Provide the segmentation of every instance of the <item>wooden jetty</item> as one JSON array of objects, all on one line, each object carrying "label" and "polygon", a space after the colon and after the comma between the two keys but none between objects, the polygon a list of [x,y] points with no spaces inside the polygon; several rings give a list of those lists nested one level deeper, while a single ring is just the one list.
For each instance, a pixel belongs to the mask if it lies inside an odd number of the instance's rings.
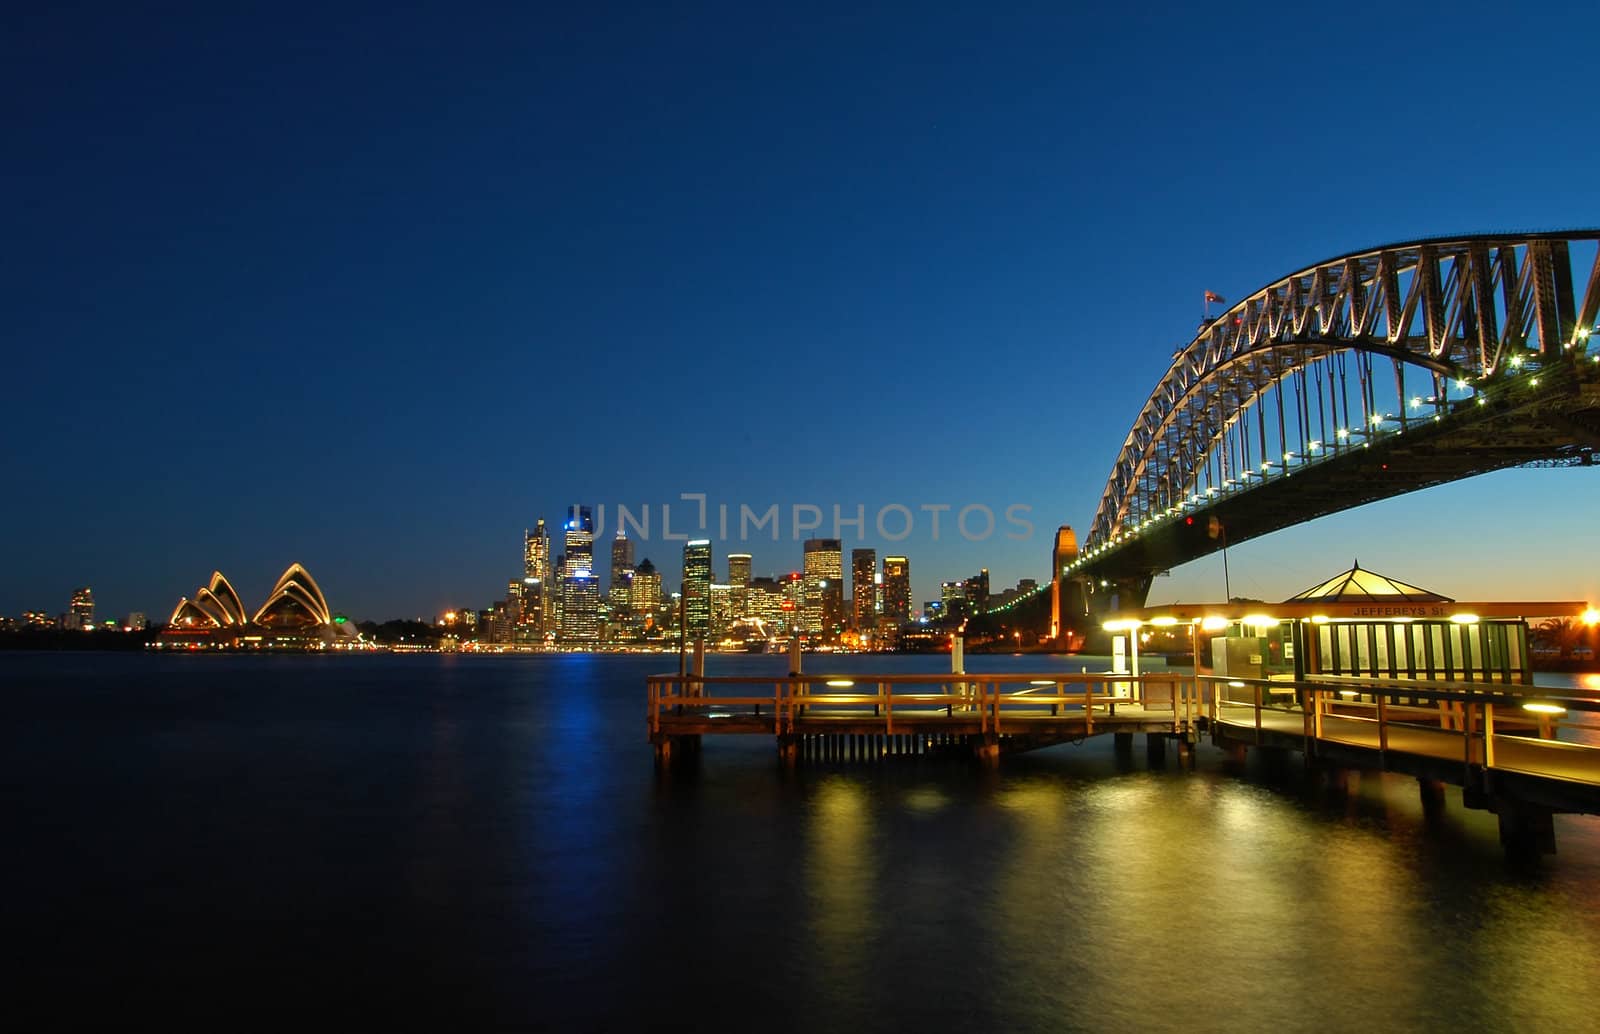
[{"label": "wooden jetty", "polygon": [[1425,807],[1442,801],[1442,784],[1460,785],[1465,806],[1495,812],[1506,851],[1519,854],[1554,851],[1553,814],[1600,814],[1600,694],[1513,684],[1326,676],[1246,679],[1176,673],[888,674],[708,676],[691,672],[647,677],[647,724],[658,765],[697,754],[707,735],[762,735],[774,737],[780,761],[874,761],[909,755],[963,756],[993,765],[1003,755],[1111,734],[1122,749],[1131,749],[1133,734],[1144,733],[1152,761],[1164,760],[1168,741],[1176,744],[1181,764],[1193,766],[1195,745],[1204,737],[1239,759],[1249,750],[1300,751],[1309,766],[1387,770],[1418,778]]}]

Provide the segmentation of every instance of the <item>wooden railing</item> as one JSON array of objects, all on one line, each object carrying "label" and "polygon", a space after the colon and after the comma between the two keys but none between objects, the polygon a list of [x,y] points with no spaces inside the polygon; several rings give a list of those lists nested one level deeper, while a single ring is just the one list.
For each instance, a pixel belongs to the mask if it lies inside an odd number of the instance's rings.
[{"label": "wooden railing", "polygon": [[[1100,673],[874,675],[826,674],[773,677],[745,676],[652,675],[647,680],[647,714],[651,735],[660,732],[666,716],[769,717],[777,734],[791,733],[808,717],[869,717],[880,719],[887,734],[894,734],[897,716],[902,724],[935,717],[976,717],[980,732],[1000,734],[1009,722],[1036,721],[1046,717],[1083,720],[1091,732],[1097,716],[1114,719],[1118,709],[1169,713],[1172,732],[1183,731],[1206,713],[1201,686],[1189,675],[1163,673],[1138,676]],[[771,690],[759,695],[737,691],[758,685]]]},{"label": "wooden railing", "polygon": [[1331,676],[1292,680],[1201,676],[1199,682],[1213,686],[1209,716],[1214,721],[1253,729],[1258,743],[1266,732],[1284,733],[1295,722],[1308,747],[1313,740],[1377,749],[1381,755],[1396,749],[1438,757],[1446,742],[1460,741],[1454,755],[1465,765],[1600,784],[1600,695],[1576,690],[1516,685]]}]

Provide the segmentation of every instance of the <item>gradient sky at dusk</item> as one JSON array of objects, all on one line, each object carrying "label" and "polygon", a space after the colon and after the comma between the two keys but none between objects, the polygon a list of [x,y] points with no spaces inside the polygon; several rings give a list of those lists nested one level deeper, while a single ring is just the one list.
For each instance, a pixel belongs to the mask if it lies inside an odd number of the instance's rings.
[{"label": "gradient sky at dusk", "polygon": [[[1590,43],[1600,36],[1596,5],[1409,4],[1354,18],[1322,5],[1213,6],[913,5],[467,7],[56,4],[9,14],[0,52],[6,127],[0,327],[6,345],[2,613],[64,610],[72,587],[91,583],[106,615],[144,609],[157,619],[219,567],[254,604],[289,561],[305,562],[339,610],[372,619],[488,605],[518,571],[523,527],[574,502],[673,509],[674,532],[692,509],[678,494],[704,491],[712,505],[866,507],[870,547],[911,555],[916,602],[937,597],[937,582],[989,567],[996,588],[1049,574],[1050,531],[1061,522],[1087,531],[1117,448],[1175,350],[1194,334],[1205,289],[1233,299],[1316,259],[1389,241],[1457,232],[1564,228],[1600,224],[1600,144]],[[1458,597],[1600,599],[1600,472],[1543,469],[1491,475],[1334,517],[1229,550],[1233,592],[1281,600],[1360,558],[1362,564]],[[970,542],[949,533],[954,508],[1029,506],[1033,537]],[[883,543],[871,516],[887,503],[951,505],[940,537]],[[1212,557],[1156,582],[1157,598],[1218,598],[1221,561]],[[786,514],[782,542],[746,541],[759,575],[800,565]],[[657,540],[638,546],[676,581],[681,545]]]}]

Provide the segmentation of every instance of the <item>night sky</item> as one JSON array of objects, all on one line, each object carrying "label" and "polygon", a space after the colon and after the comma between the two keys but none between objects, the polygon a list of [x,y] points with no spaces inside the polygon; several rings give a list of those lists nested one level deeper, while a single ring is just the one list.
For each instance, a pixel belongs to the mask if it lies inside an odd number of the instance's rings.
[{"label": "night sky", "polygon": [[[653,509],[653,540],[638,545],[676,583],[682,544],[659,539],[662,503],[684,531],[699,491],[717,503],[783,510],[782,539],[743,542],[761,575],[799,567],[791,505],[867,511],[867,546],[911,555],[916,606],[939,584],[989,566],[995,588],[1049,575],[1050,533],[1061,522],[1086,533],[1118,446],[1175,351],[1195,333],[1205,289],[1233,299],[1293,270],[1347,250],[1434,234],[1600,224],[1593,40],[1600,39],[1600,5],[1407,4],[1349,18],[1327,5],[1206,6],[930,5],[549,6],[48,5],[8,12],[1,37],[5,399],[2,613],[64,610],[73,586],[91,584],[105,616],[141,609],[157,620],[219,567],[254,606],[289,561],[305,562],[339,611],[375,620],[490,604],[519,571],[522,529],[577,502]],[[1495,474],[1334,517],[1229,550],[1233,592],[1281,600],[1352,561],[1460,598],[1600,599],[1600,471],[1538,470]],[[1220,597],[1220,562],[1212,557],[1157,581],[1155,599]],[[916,533],[899,544],[879,540],[872,517],[891,502],[917,514]],[[955,510],[987,505],[1000,520],[987,542],[950,533]],[[1007,539],[1004,509],[1029,506],[1032,538]],[[950,504],[934,542],[923,505]]]}]

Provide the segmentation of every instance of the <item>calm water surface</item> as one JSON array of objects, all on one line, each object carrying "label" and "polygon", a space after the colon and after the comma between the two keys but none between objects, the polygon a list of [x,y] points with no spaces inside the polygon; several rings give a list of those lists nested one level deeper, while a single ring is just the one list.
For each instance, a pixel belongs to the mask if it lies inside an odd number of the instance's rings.
[{"label": "calm water surface", "polygon": [[[1353,774],[1343,791],[1306,778],[1298,764],[1229,770],[1221,753],[1203,746],[1194,774],[1115,758],[1108,737],[1004,760],[998,772],[921,759],[780,773],[769,739],[707,741],[698,772],[658,780],[644,733],[643,676],[675,667],[675,658],[558,656],[191,657],[0,654],[6,940],[13,951],[5,1013],[27,1029],[135,1024],[198,1029],[275,1028],[907,1030],[1589,1030],[1600,957],[1600,818],[1557,818],[1558,855],[1529,870],[1503,862],[1492,815],[1464,811],[1453,787],[1442,818],[1425,819],[1414,780]],[[810,670],[940,670],[947,657],[807,659]],[[1080,659],[971,657],[970,671],[1079,669]],[[785,669],[783,657],[713,657],[711,674]]]}]

